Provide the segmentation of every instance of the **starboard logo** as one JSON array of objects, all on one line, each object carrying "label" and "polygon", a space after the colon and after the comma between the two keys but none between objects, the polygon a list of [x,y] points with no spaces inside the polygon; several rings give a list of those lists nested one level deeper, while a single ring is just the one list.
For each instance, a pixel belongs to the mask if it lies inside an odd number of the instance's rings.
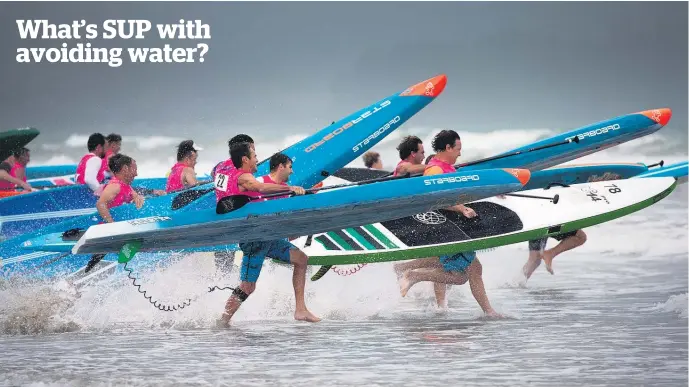
[{"label": "starboard logo", "polygon": [[593,137],[598,135],[605,134],[611,131],[615,131],[620,129],[622,127],[618,124],[614,124],[608,126],[581,133],[570,137],[566,138],[566,140],[571,140],[577,137],[581,140],[583,140],[587,137]]},{"label": "starboard logo", "polygon": [[379,105],[375,107],[371,110],[368,110],[355,119],[350,121],[346,123],[342,126],[325,135],[321,140],[310,145],[305,148],[305,152],[309,153],[316,149],[322,145],[336,136],[360,122],[364,119],[370,116],[383,109],[391,104],[390,100],[386,100]]},{"label": "starboard logo", "polygon": [[434,85],[432,82],[428,82],[425,87],[425,92],[424,94],[428,96],[432,96],[434,91]]},{"label": "starboard logo", "polygon": [[621,175],[611,172],[605,172],[600,176],[596,175],[592,175],[587,181],[588,182],[596,182],[621,179]]},{"label": "starboard logo", "polygon": [[444,177],[425,179],[424,181],[425,185],[432,185],[450,183],[459,183],[471,181],[479,181],[480,177],[477,175],[464,175],[462,176],[458,176]]},{"label": "starboard logo", "polygon": [[447,218],[442,214],[438,212],[432,211],[414,215],[413,219],[423,224],[432,225],[438,225],[446,222]]},{"label": "starboard logo", "polygon": [[135,226],[150,223],[154,223],[160,221],[164,221],[171,220],[171,218],[166,216],[153,216],[155,217],[150,217],[132,220],[127,222],[130,224]]},{"label": "starboard logo", "polygon": [[358,144],[352,148],[353,152],[358,152],[362,146],[367,145],[370,141],[375,139],[388,130],[393,125],[397,123],[401,120],[400,116],[396,116],[387,123],[381,127]]}]

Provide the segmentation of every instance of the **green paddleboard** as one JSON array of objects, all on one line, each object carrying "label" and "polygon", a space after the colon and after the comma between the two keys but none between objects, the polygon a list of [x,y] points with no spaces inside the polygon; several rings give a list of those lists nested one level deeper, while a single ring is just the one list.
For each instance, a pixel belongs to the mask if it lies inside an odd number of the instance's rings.
[{"label": "green paddleboard", "polygon": [[2,132],[0,132],[0,163],[10,156],[14,150],[25,146],[40,134],[39,130],[32,128],[23,128],[19,129],[14,129]]}]

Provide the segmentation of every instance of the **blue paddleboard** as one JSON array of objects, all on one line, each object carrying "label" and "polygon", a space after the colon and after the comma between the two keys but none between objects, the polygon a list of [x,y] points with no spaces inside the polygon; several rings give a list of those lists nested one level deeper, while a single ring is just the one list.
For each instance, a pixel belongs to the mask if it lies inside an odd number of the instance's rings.
[{"label": "blue paddleboard", "polygon": [[[91,226],[78,241],[71,240],[74,247],[71,251],[76,254],[117,253],[126,244],[133,241],[140,242],[136,250],[172,250],[215,246],[225,243],[251,242],[280,239],[295,235],[304,235],[350,227],[408,216],[461,203],[470,202],[521,189],[530,177],[530,171],[523,169],[487,169],[479,171],[455,172],[440,176],[423,176],[391,179],[386,181],[350,184],[344,187],[334,186],[326,188],[316,194],[290,197],[276,200],[243,202],[240,206],[235,205],[219,215],[214,208],[188,213],[178,213]],[[61,239],[61,232],[29,240],[22,246],[28,249],[63,249],[65,244],[52,245],[46,241]]]},{"label": "blue paddleboard", "polygon": [[[371,148],[434,100],[444,89],[448,79],[445,75],[439,75],[414,85],[380,100],[355,112],[282,151],[294,160],[294,173],[290,179],[290,184],[310,187],[325,179],[325,172],[333,172],[345,166]],[[177,193],[147,200],[143,208],[139,211],[131,204],[124,205],[112,210],[113,218],[120,220],[169,214],[179,211],[192,212],[215,207],[215,196],[212,184],[206,184]],[[6,275],[42,264],[55,257],[52,252],[39,252],[28,254],[20,248],[24,240],[48,233],[62,232],[74,228],[86,228],[99,222],[99,218],[95,213],[50,226],[35,232],[15,237],[0,244],[0,257],[3,261],[2,274]],[[61,261],[63,268],[74,269],[84,265],[90,256],[71,256]],[[269,170],[268,161],[258,165],[257,176],[266,175]],[[38,272],[48,274],[47,270]]]}]

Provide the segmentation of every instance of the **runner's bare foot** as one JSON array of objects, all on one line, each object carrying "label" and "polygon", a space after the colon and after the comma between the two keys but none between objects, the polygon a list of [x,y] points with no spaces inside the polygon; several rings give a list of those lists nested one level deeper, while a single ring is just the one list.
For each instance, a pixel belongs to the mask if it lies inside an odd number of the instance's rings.
[{"label": "runner's bare foot", "polygon": [[485,316],[490,319],[501,319],[507,317],[493,310],[490,311],[485,313]]},{"label": "runner's bare foot", "polygon": [[406,297],[406,295],[409,290],[413,284],[408,277],[408,272],[405,272],[399,280],[400,288],[400,293],[402,297]]},{"label": "runner's bare foot", "polygon": [[318,322],[322,319],[314,315],[309,311],[307,310],[303,310],[305,311],[299,311],[295,312],[294,318],[299,321],[314,322]]},{"label": "runner's bare foot", "polygon": [[226,316],[224,314],[222,317],[216,320],[216,328],[229,328],[230,326],[230,320],[224,317]]},{"label": "runner's bare foot", "polygon": [[554,272],[552,268],[553,259],[552,255],[547,252],[543,252],[543,262],[544,260],[546,270],[552,275],[554,275]]}]

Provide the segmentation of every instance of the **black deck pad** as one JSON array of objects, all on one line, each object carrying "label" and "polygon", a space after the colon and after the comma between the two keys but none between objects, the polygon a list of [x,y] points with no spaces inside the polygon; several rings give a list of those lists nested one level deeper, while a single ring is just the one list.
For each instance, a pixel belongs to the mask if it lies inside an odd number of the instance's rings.
[{"label": "black deck pad", "polygon": [[498,235],[517,231],[523,229],[523,223],[515,212],[503,206],[490,202],[476,202],[469,205],[479,216],[470,219],[457,212],[445,210],[440,210],[380,223],[408,246],[411,247],[461,241]]}]

